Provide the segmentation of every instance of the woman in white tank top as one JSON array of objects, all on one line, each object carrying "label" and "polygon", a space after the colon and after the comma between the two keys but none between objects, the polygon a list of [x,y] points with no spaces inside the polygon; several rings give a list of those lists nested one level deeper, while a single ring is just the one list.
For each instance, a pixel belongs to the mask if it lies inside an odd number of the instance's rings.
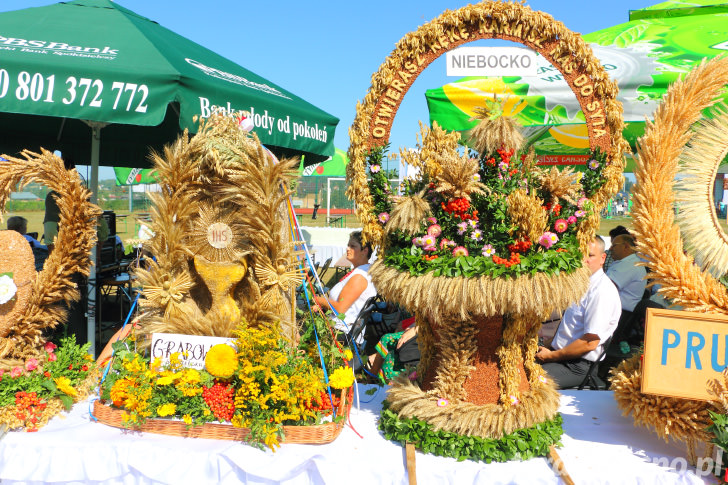
[{"label": "woman in white tank top", "polygon": [[328,300],[324,296],[314,295],[314,302],[324,311],[334,308],[338,314],[344,314],[344,321],[336,324],[336,328],[346,333],[355,320],[367,300],[377,294],[368,272],[369,266],[368,262],[372,254],[372,247],[368,244],[362,245],[361,231],[356,231],[351,234],[347,247],[346,256],[355,268],[337,283],[330,291]]}]

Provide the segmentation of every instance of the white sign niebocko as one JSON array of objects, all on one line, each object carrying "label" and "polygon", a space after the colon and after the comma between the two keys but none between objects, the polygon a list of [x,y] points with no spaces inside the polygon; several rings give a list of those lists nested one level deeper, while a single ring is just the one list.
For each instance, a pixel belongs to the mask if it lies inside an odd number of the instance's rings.
[{"label": "white sign niebocko", "polygon": [[219,344],[224,344],[230,342],[231,338],[204,336],[176,334],[152,333],[151,354],[151,358],[161,358],[164,365],[167,364],[171,355],[176,352],[180,354],[180,359],[184,367],[199,369],[203,369],[205,365],[205,357],[212,346]]},{"label": "white sign niebocko", "polygon": [[447,67],[446,72],[447,76],[519,76],[524,77],[537,75],[537,53],[528,48],[504,46],[500,47],[462,47],[446,52]]}]

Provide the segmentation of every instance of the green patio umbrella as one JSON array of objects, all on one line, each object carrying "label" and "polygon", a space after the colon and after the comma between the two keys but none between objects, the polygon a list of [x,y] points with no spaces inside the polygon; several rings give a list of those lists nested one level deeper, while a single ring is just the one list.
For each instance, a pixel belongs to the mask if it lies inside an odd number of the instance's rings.
[{"label": "green patio umbrella", "polygon": [[[148,167],[147,157],[150,147],[159,150],[166,143],[173,141],[184,127],[196,132],[194,117],[206,117],[215,112],[245,111],[262,143],[278,155],[306,154],[310,163],[325,159],[334,153],[333,140],[337,119],[286,90],[207,49],[109,0],[75,0],[42,7],[0,13],[0,152],[13,154],[23,149],[60,150],[65,158],[80,164],[91,165],[90,186],[96,200],[99,164]],[[89,278],[88,337],[94,349],[96,268],[92,266]]]},{"label": "green patio umbrella", "polygon": [[[688,2],[676,1],[664,2],[648,8],[631,12],[629,22],[592,33],[584,36],[608,72],[620,85],[619,101],[623,102],[626,127],[624,136],[632,145],[643,132],[645,116],[651,116],[669,85],[703,59],[725,53],[728,48],[728,3],[705,0]],[[582,164],[587,158],[589,140],[584,117],[573,94],[557,69],[539,56],[538,76],[529,78],[513,77],[492,78],[476,77],[465,78],[426,92],[431,122],[436,122],[448,130],[467,131],[476,124],[471,119],[475,107],[494,97],[502,101],[505,112],[516,117],[532,138],[537,152],[546,162]]]},{"label": "green patio umbrella", "polygon": [[90,150],[90,125],[101,128],[98,164],[149,167],[146,157],[150,147],[158,149],[175,138],[184,127],[196,132],[195,117],[206,117],[215,112],[246,111],[262,143],[278,155],[305,154],[311,163],[325,159],[334,153],[333,138],[338,119],[273,83],[221,56],[109,0],[75,0],[37,8],[30,8],[0,14],[0,126],[4,135],[0,143],[0,151],[13,154],[23,148],[36,149],[41,146],[58,150],[78,164],[96,163]]}]

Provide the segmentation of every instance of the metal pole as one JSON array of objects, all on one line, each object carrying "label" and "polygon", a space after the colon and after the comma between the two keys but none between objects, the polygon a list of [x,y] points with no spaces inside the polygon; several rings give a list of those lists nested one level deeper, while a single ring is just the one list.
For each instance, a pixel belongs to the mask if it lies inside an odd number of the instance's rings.
[{"label": "metal pole", "polygon": [[331,194],[330,185],[331,178],[327,178],[327,225],[331,224],[330,223],[330,194]]},{"label": "metal pole", "polygon": [[[95,343],[96,339],[96,326],[97,286],[96,275],[97,245],[93,245],[91,253],[91,261],[90,270],[87,287],[87,339],[90,344],[89,352],[92,356],[96,355]],[[91,166],[90,189],[92,193],[91,200],[92,204],[97,204],[98,198],[98,178],[99,166],[101,129],[108,124],[105,123],[86,121],[86,124],[90,126],[92,131],[91,150]]]}]

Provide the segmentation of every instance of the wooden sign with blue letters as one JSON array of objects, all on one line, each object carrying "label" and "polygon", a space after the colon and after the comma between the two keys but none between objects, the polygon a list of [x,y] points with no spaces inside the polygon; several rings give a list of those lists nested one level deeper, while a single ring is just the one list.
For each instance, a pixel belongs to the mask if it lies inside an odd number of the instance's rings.
[{"label": "wooden sign with blue letters", "polygon": [[643,363],[642,393],[701,400],[710,400],[715,398],[709,392],[715,379],[723,379],[722,373],[728,363],[728,316],[717,314],[709,314],[649,308],[647,312],[645,335],[645,351]]}]

